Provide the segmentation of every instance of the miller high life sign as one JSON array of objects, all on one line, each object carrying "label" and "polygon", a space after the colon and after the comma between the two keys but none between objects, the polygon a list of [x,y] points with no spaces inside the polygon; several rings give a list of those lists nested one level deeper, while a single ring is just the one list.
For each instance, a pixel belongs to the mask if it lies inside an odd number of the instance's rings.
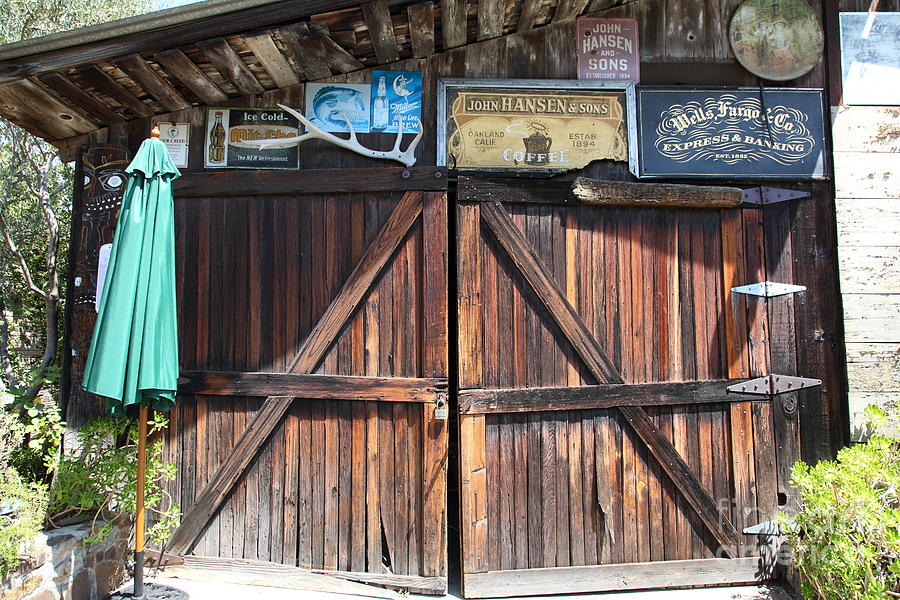
[{"label": "miller high life sign", "polygon": [[638,41],[638,24],[636,19],[630,18],[606,19],[587,17],[577,19],[576,40],[578,59],[578,79],[614,80],[639,82],[639,69],[640,57]]}]

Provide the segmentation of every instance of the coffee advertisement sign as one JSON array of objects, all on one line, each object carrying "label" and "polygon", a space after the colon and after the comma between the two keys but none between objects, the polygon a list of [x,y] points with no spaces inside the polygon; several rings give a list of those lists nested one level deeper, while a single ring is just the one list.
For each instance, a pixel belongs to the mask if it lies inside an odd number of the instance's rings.
[{"label": "coffee advertisement sign", "polygon": [[822,179],[826,177],[826,152],[824,142],[824,110],[822,90],[789,88],[748,88],[725,90],[643,89],[638,91],[639,143],[638,177],[786,178]]},{"label": "coffee advertisement sign", "polygon": [[580,81],[496,80],[480,82],[469,80],[441,80],[439,85],[438,132],[438,163],[459,171],[555,173],[580,168],[595,160],[628,161],[628,125],[633,122],[633,85]]}]

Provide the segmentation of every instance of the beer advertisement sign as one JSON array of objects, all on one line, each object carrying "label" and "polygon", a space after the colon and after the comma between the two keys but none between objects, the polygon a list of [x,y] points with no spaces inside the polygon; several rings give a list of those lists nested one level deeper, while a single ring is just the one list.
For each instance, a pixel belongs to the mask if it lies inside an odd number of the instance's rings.
[{"label": "beer advertisement sign", "polygon": [[422,101],[422,73],[406,71],[384,71],[374,70],[372,74],[371,95],[372,116],[371,123],[371,132],[397,133],[399,125],[402,121],[403,133],[419,133],[421,125]]},{"label": "beer advertisement sign", "polygon": [[753,88],[722,90],[674,89],[642,89],[638,92],[639,138],[638,177],[787,178],[821,179],[827,177],[824,137],[824,108],[822,90],[790,88]]},{"label": "beer advertisement sign", "polygon": [[282,109],[228,108],[208,108],[205,141],[205,167],[210,168],[285,169],[299,169],[299,148],[296,142],[284,147],[260,149],[254,147],[249,143],[258,140],[281,139],[299,135],[299,123],[297,119]]},{"label": "beer advertisement sign", "polygon": [[633,123],[634,87],[630,84],[580,81],[508,80],[473,81],[469,80],[441,80],[439,85],[438,162],[458,171],[555,173],[580,168],[595,160],[628,161],[629,124]]},{"label": "beer advertisement sign", "polygon": [[635,18],[624,18],[608,19],[588,17],[579,17],[576,23],[576,43],[578,59],[578,78],[583,79],[632,81],[636,83],[640,81],[640,57],[638,41],[638,24]]}]

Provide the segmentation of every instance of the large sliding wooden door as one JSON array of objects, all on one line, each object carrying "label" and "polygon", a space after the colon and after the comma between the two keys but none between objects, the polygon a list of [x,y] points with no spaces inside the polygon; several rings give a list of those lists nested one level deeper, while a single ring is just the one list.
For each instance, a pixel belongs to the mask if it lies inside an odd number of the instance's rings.
[{"label": "large sliding wooden door", "polygon": [[[773,518],[791,457],[798,457],[795,421],[769,397],[726,394],[726,387],[746,377],[769,374],[769,311],[765,300],[731,293],[730,287],[765,280],[765,253],[761,211],[736,209],[607,208],[569,203],[536,185],[508,187],[462,179],[459,185],[458,227],[459,393],[463,586],[466,598],[698,585],[759,580],[770,573],[758,557],[757,536],[742,535],[742,528]],[[776,444],[787,461],[777,459]]]},{"label": "large sliding wooden door", "polygon": [[447,396],[447,204],[445,171],[429,169],[303,171],[291,173],[211,173],[184,175],[176,191],[181,363],[185,380],[165,440],[165,457],[179,465],[178,479],[169,491],[187,512],[171,543],[171,551],[215,557],[255,559],[321,570],[381,574],[396,585],[437,593],[446,589],[446,507],[447,423],[434,415]]}]

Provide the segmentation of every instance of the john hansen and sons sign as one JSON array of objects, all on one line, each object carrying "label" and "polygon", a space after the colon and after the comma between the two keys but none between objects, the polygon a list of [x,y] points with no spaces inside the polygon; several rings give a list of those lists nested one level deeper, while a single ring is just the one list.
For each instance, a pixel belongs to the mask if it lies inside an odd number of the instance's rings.
[{"label": "john hansen and sons sign", "polygon": [[541,173],[565,171],[582,167],[594,160],[602,159],[628,161],[628,124],[633,123],[633,85],[619,82],[614,84],[580,81],[512,80],[484,81],[462,80],[441,80],[439,88],[438,124],[439,162],[459,171],[503,172],[508,171]]}]

